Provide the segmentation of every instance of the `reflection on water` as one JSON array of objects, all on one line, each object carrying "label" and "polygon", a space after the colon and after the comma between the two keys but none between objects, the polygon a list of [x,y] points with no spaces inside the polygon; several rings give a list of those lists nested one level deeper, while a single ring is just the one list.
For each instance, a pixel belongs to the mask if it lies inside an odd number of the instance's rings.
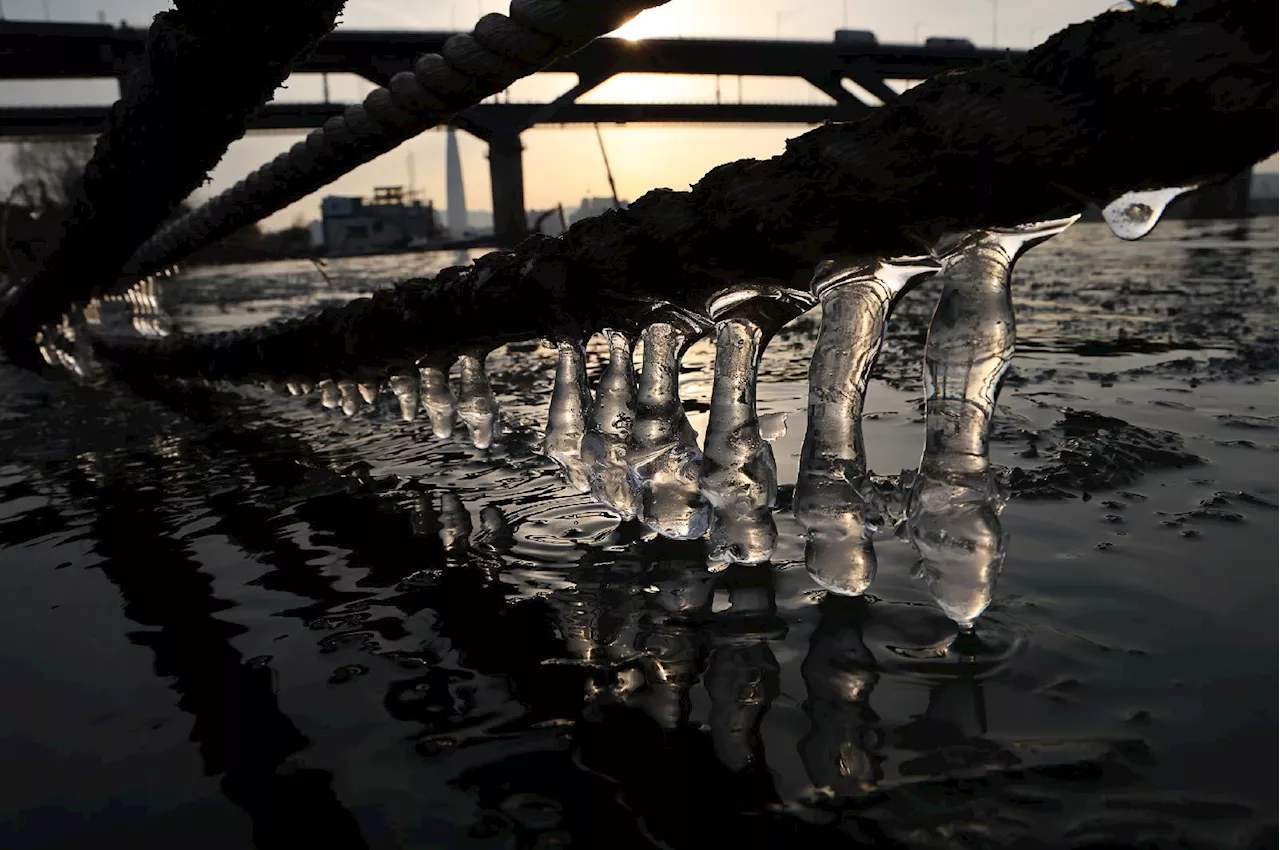
[{"label": "reflection on water", "polygon": [[[1107,380],[1054,340],[1117,340],[1111,321],[1017,313],[1033,344],[1013,360],[985,453],[992,472],[1040,468],[1056,445],[1080,452],[1079,435],[1056,433],[1064,405],[1174,434],[1208,462],[1198,468],[1141,467],[1117,489],[1043,502],[1014,498],[1003,508],[988,478],[956,497],[944,440],[924,452],[903,541],[876,531],[879,577],[868,596],[825,594],[806,574],[803,532],[789,505],[805,427],[793,428],[774,444],[778,488],[772,561],[708,572],[703,541],[659,535],[653,487],[632,523],[565,489],[552,463],[537,455],[556,363],[549,350],[490,352],[484,379],[503,406],[487,450],[475,450],[468,433],[401,416],[403,396],[379,395],[345,418],[337,383],[303,396],[151,387],[155,401],[0,371],[0,591],[9,638],[0,645],[13,698],[0,706],[9,812],[0,825],[1,846],[125,846],[321,847],[1268,846],[1275,843],[1268,754],[1275,740],[1273,645],[1275,574],[1274,382],[1227,339],[1244,323],[1251,341],[1274,328],[1274,228],[1234,249],[1218,233],[1173,229],[1169,241],[1122,246],[1145,253],[1140,267],[1070,231],[1021,262],[1018,276],[1046,304],[1114,302],[1103,313],[1153,321],[1239,353],[1237,363],[1153,365],[1113,352]],[[862,419],[870,469],[912,465],[926,428],[918,372],[933,297],[898,307]],[[705,421],[712,351],[692,348],[683,368],[647,337],[629,451],[694,455],[691,420]],[[805,414],[805,374],[816,328],[796,323],[777,334],[761,364],[760,413]],[[972,577],[954,611],[987,608],[973,633],[962,635],[910,572],[916,561],[939,575]],[[185,322],[246,320],[210,304],[177,311]],[[695,462],[680,494],[689,526],[700,510]],[[1081,291],[1084,267],[1112,269],[1104,284]],[[1195,300],[1202,290],[1230,305],[1232,319]],[[606,351],[588,346],[586,372],[599,375]],[[1141,466],[1144,453],[1090,454]],[[1158,299],[1179,313],[1141,316]],[[289,289],[276,279],[264,286],[278,303]],[[1007,557],[996,596],[989,581]],[[1218,572],[1205,583],[1206,551]]]}]

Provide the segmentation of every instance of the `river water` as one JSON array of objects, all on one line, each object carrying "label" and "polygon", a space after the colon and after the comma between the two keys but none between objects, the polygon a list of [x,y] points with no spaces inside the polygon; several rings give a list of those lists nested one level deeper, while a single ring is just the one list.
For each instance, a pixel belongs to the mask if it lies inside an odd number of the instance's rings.
[{"label": "river water", "polygon": [[[0,663],[7,692],[0,704],[0,846],[7,848],[339,848],[1068,847],[1276,847],[1277,233],[1276,219],[1166,224],[1141,243],[1119,243],[1099,224],[1082,224],[1028,254],[1014,273],[1020,347],[1001,396],[991,453],[1013,495],[1001,516],[1008,557],[974,645],[947,647],[954,630],[913,575],[914,549],[887,529],[877,541],[880,572],[868,598],[825,595],[805,574],[800,528],[785,508],[776,513],[781,542],[771,565],[707,573],[703,542],[659,540],[566,489],[537,448],[550,394],[554,351],[531,343],[491,354],[491,381],[503,405],[504,435],[487,452],[471,448],[462,429],[438,441],[425,420],[402,424],[390,393],[353,417],[253,387],[138,395],[120,385],[92,389],[0,368]],[[163,303],[178,328],[237,328],[350,298],[454,260],[425,254],[330,261],[322,272],[304,262],[194,269],[164,283]],[[920,353],[937,286],[926,283],[900,306],[865,408],[871,469],[893,474],[917,464],[922,440]],[[804,431],[805,371],[817,324],[811,315],[792,323],[765,353],[760,409],[790,416],[776,447],[785,507]],[[686,358],[681,391],[695,428],[705,431],[712,348],[703,341]],[[606,347],[596,339],[587,362],[594,377]]]}]

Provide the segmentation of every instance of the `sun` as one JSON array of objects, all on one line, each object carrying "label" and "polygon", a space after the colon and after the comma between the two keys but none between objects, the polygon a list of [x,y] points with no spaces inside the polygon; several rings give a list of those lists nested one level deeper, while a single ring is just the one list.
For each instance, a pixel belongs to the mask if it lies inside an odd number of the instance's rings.
[{"label": "sun", "polygon": [[638,41],[653,37],[669,35],[672,31],[664,15],[655,13],[661,12],[663,7],[651,8],[641,12],[625,24],[610,34],[615,37],[631,41]]}]

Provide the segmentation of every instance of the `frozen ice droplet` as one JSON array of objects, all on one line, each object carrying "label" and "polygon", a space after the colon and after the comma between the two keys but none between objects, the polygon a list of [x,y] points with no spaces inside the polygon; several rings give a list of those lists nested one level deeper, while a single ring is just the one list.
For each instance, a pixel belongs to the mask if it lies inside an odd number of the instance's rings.
[{"label": "frozen ice droplet", "polygon": [[666,308],[654,314],[642,334],[643,346],[642,370],[636,397],[636,413],[628,443],[627,460],[633,489],[638,493],[640,520],[649,528],[666,537],[677,539],[695,539],[705,535],[709,522],[709,508],[698,486],[703,457],[679,396],[680,360],[689,346],[707,332],[709,324],[693,314],[674,308]]},{"label": "frozen ice droplet", "polygon": [[488,352],[472,352],[460,356],[460,377],[457,415],[467,425],[475,448],[486,449],[491,445],[498,420],[499,407],[485,372],[485,359]]},{"label": "frozen ice droplet", "polygon": [[341,401],[341,408],[344,414],[349,417],[354,415],[361,407],[362,399],[355,382],[348,380],[342,380],[337,383]]},{"label": "frozen ice droplet", "polygon": [[768,442],[772,443],[785,436],[787,432],[787,422],[788,414],[784,412],[773,413],[760,415],[759,422],[761,437]]},{"label": "frozen ice droplet", "polygon": [[763,563],[771,557],[778,537],[772,514],[777,492],[776,462],[771,448],[761,435],[756,407],[756,387],[759,364],[766,344],[783,325],[815,303],[808,294],[774,287],[739,287],[710,299],[708,310],[716,325],[716,352],[711,402],[699,487],[712,509],[710,560],[714,563]]},{"label": "frozen ice droplet", "polygon": [[391,390],[398,400],[402,421],[413,421],[416,417],[420,401],[419,378],[415,375],[402,375],[392,375],[389,381]]},{"label": "frozen ice droplet", "polygon": [[636,390],[633,362],[634,339],[628,334],[614,329],[604,329],[610,350],[609,362],[596,387],[596,396],[588,416],[587,429],[582,441],[582,455],[593,496],[625,520],[633,519],[639,512],[638,492],[629,474],[626,454],[635,416],[635,400]]},{"label": "frozen ice droplet", "polygon": [[568,484],[580,493],[590,490],[590,484],[581,453],[587,411],[591,404],[591,396],[587,382],[584,349],[581,340],[557,340],[557,365],[542,452],[560,467]]},{"label": "frozen ice droplet", "polygon": [[448,362],[431,363],[420,364],[419,368],[421,401],[423,409],[428,413],[434,435],[441,439],[449,437],[452,433],[456,418],[457,402],[448,380]]},{"label": "frozen ice droplet", "polygon": [[342,406],[341,395],[337,383],[330,379],[325,379],[319,382],[318,387],[320,393],[322,406],[327,409],[336,409]]},{"label": "frozen ice droplet", "polygon": [[1130,241],[1140,239],[1155,228],[1169,203],[1179,196],[1197,187],[1192,185],[1150,190],[1140,190],[1127,192],[1109,203],[1102,210],[1103,218],[1115,236]]},{"label": "frozen ice droplet", "polygon": [[366,404],[371,405],[375,403],[378,393],[378,387],[376,383],[368,382],[359,382],[357,386],[360,396]]},{"label": "frozen ice droplet", "polygon": [[802,450],[793,504],[794,514],[806,532],[806,568],[817,583],[838,594],[858,595],[867,590],[875,576],[877,562],[871,541],[872,527],[864,494],[867,472],[861,420],[868,379],[884,339],[889,313],[897,298],[918,281],[941,267],[928,257],[909,257],[892,260],[856,261],[844,264],[826,263],[820,265],[810,286],[822,303],[821,327],[812,354],[809,375],[808,425]]}]

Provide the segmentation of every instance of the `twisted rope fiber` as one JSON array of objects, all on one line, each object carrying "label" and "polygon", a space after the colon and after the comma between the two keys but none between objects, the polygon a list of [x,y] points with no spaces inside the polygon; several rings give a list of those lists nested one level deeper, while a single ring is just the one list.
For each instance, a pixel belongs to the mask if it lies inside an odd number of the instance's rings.
[{"label": "twisted rope fiber", "polygon": [[404,367],[421,357],[634,320],[638,301],[662,300],[700,310],[709,294],[730,285],[759,282],[805,287],[816,262],[833,256],[914,254],[948,231],[1019,224],[1080,213],[1088,200],[1106,202],[1130,189],[1170,186],[1226,178],[1276,150],[1276,37],[1262,5],[1246,0],[1193,0],[1174,7],[1144,4],[1067,28],[1030,53],[1018,67],[1008,63],[935,77],[858,123],[824,126],[789,142],[785,153],[766,161],[745,160],[714,169],[687,193],[656,189],[627,209],[580,222],[561,238],[532,237],[510,252],[494,252],[468,267],[448,268],[433,280],[418,279],[309,317],[231,333],[149,340],[94,340],[98,354],[118,368],[178,377],[217,379],[335,378]]},{"label": "twisted rope fiber", "polygon": [[[175,0],[175,10],[158,13],[149,29],[143,62],[125,79],[121,97],[112,107],[108,122],[72,195],[61,239],[36,273],[12,293],[0,316],[0,340],[13,363],[32,367],[41,362],[32,339],[38,327],[57,320],[71,305],[106,291],[133,250],[169,215],[174,206],[199,186],[233,141],[243,135],[246,118],[268,100],[290,72],[333,27],[344,0],[282,0],[267,4],[238,0]],[[226,62],[229,47],[234,46],[237,62]]]},{"label": "twisted rope fiber", "polygon": [[667,0],[511,0],[510,17],[486,13],[470,34],[457,34],[446,41],[440,54],[425,54],[411,71],[396,73],[387,86],[374,89],[361,104],[350,106],[297,144],[193,212],[162,229],[140,247],[125,269],[133,277],[149,274],[304,197],[460,111],[475,104],[622,25],[644,9],[663,4]]}]

